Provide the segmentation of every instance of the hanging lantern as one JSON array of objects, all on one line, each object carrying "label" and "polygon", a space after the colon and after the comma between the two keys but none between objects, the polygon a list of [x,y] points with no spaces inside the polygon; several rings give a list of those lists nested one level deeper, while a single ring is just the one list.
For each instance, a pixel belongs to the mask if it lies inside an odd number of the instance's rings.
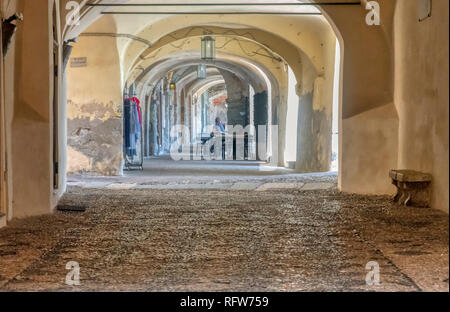
[{"label": "hanging lantern", "polygon": [[169,96],[173,97],[175,95],[176,85],[174,82],[171,82],[169,85]]},{"label": "hanging lantern", "polygon": [[202,38],[201,47],[201,58],[205,60],[212,60],[216,58],[215,43],[215,39],[209,36],[207,36]]},{"label": "hanging lantern", "polygon": [[200,79],[206,79],[207,77],[207,69],[206,64],[199,64],[198,67],[197,74],[197,78]]}]

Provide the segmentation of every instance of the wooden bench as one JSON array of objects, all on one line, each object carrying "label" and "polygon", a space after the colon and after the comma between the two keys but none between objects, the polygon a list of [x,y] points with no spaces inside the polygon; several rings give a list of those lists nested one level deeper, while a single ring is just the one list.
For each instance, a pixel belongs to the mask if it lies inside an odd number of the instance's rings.
[{"label": "wooden bench", "polygon": [[430,207],[430,202],[431,190],[430,185],[433,177],[428,173],[424,173],[412,170],[390,170],[390,177],[392,182],[397,188],[397,193],[394,197],[394,201],[399,204],[407,206],[424,207]]}]

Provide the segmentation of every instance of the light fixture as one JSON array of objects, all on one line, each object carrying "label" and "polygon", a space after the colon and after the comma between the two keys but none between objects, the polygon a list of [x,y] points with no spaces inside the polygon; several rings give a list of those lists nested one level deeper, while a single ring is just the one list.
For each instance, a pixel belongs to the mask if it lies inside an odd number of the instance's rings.
[{"label": "light fixture", "polygon": [[174,97],[176,88],[176,84],[173,82],[172,81],[169,85],[169,91],[168,93],[170,97]]},{"label": "light fixture", "polygon": [[197,78],[200,79],[206,79],[207,77],[207,71],[206,64],[200,64],[198,65],[197,74]]},{"label": "light fixture", "polygon": [[204,60],[214,60],[216,57],[216,52],[215,39],[209,36],[207,36],[202,38],[201,45],[201,58]]}]

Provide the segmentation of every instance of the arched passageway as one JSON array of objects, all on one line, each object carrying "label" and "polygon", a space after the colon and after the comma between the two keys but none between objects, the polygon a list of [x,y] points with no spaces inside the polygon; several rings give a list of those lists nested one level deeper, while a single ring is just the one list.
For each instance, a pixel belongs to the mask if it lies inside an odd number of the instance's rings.
[{"label": "arched passageway", "polygon": [[[367,1],[313,1],[275,0],[277,5],[261,0],[252,1],[248,6],[208,6],[204,3],[189,7],[190,0],[180,0],[179,7],[148,7],[126,0],[71,1],[67,0],[1,0],[2,21],[0,139],[0,227],[15,219],[52,213],[59,207],[73,207],[78,200],[90,212],[75,227],[91,229],[78,238],[95,242],[102,257],[109,252],[122,261],[119,245],[110,245],[102,229],[109,228],[116,237],[128,236],[147,246],[167,246],[189,260],[214,251],[236,258],[236,268],[245,264],[258,272],[260,262],[267,265],[272,278],[282,271],[281,285],[269,279],[272,289],[347,289],[335,279],[330,284],[317,267],[307,265],[325,259],[327,269],[336,263],[354,267],[349,258],[364,266],[364,259],[339,242],[344,241],[366,255],[376,256],[356,238],[353,231],[394,260],[382,264],[391,271],[385,290],[419,290],[445,286],[443,261],[427,271],[425,280],[410,270],[415,262],[401,254],[391,236],[399,235],[397,242],[412,236],[409,254],[418,255],[414,247],[425,245],[425,237],[432,237],[433,245],[423,249],[429,258],[440,259],[442,249],[448,250],[448,217],[448,87],[448,26],[448,1],[435,0],[431,14],[422,15],[426,1],[395,0],[379,2],[382,15],[375,14]],[[384,196],[396,194],[394,185],[403,186],[393,168],[414,170],[421,186],[429,186],[424,193],[395,197],[405,203],[411,203],[411,196],[424,195],[433,209],[419,213],[411,208],[399,210]],[[34,231],[44,238],[46,248],[59,239],[53,235],[70,221],[64,214],[58,224],[54,214],[43,218],[48,226]],[[203,274],[209,285],[218,276],[193,260],[187,267]],[[185,282],[173,281],[173,290],[182,285],[198,289],[192,278],[174,270],[172,276],[183,276]],[[8,265],[12,277],[21,275],[0,253],[0,270]],[[218,248],[208,244],[209,232],[226,241]],[[232,270],[223,269],[233,287],[240,285]],[[199,247],[199,255],[182,249],[185,242]],[[173,258],[160,250],[163,271]],[[290,266],[299,253],[306,268]],[[92,254],[91,248],[74,243],[82,255]],[[315,277],[302,285],[295,276],[303,274]],[[224,259],[215,259],[212,265],[224,269]],[[39,259],[38,245],[24,241],[21,246],[33,246]],[[147,239],[153,229],[161,240]],[[0,230],[0,242],[11,238]],[[100,196],[90,207],[86,200]],[[137,255],[132,241],[124,240]],[[308,249],[312,245],[311,259],[306,256]],[[379,220],[391,218],[389,226]],[[142,254],[145,259],[150,251],[144,248]],[[346,282],[358,272],[351,271]],[[64,239],[77,239],[64,233]],[[93,263],[82,257],[90,268]],[[271,264],[280,263],[279,271]],[[444,282],[435,284],[436,276]]]},{"label": "arched passageway", "polygon": [[[288,7],[275,8],[280,14],[190,15],[103,14],[105,7],[90,6],[86,0],[81,2],[80,10],[71,7],[68,1],[57,1],[57,14],[47,17],[61,23],[57,27],[59,60],[57,86],[58,107],[56,115],[47,121],[59,119],[58,131],[50,148],[58,152],[43,158],[41,168],[47,168],[59,176],[55,196],[50,196],[37,211],[48,211],[65,189],[65,173],[86,171],[104,174],[120,174],[123,160],[121,118],[124,88],[172,53],[184,51],[188,53],[199,52],[199,39],[206,33],[223,42],[218,45],[218,52],[243,60],[250,59],[257,64],[242,66],[257,75],[265,74],[273,85],[271,98],[271,123],[279,125],[278,150],[278,166],[296,167],[300,171],[327,171],[333,159],[339,161],[339,187],[342,191],[361,193],[392,194],[394,190],[386,181],[385,172],[398,166],[422,169],[405,151],[411,139],[406,126],[399,116],[407,114],[394,81],[393,65],[396,43],[392,44],[398,20],[394,19],[397,0],[381,4],[380,9],[384,11],[379,28],[366,25],[367,10],[364,3],[357,5],[331,5]],[[283,122],[289,109],[289,93],[292,99],[298,96],[300,116],[306,122],[297,124],[297,149],[290,148],[289,159],[285,159],[286,138],[292,130],[286,131]],[[430,158],[424,171],[432,171],[437,178],[438,192],[433,194],[433,202],[445,210],[437,199],[443,195],[447,179],[438,166],[430,165],[443,157]],[[3,8],[5,16],[15,11],[31,12],[35,9],[19,0],[10,0],[8,8]],[[74,148],[80,138],[77,134],[89,133],[87,149]],[[333,156],[332,140],[329,133],[338,133],[338,155]],[[137,85],[144,103],[152,87]],[[291,67],[297,85],[289,84],[288,67]],[[28,24],[24,22],[15,39],[17,44],[21,44],[21,33]],[[339,41],[340,66],[336,66],[336,41]],[[10,198],[14,198],[13,177],[9,175]],[[44,183],[36,198],[51,191]],[[338,117],[332,126],[333,106],[329,103],[338,103],[335,107]],[[22,132],[4,130],[11,139]],[[240,13],[250,12],[256,7],[239,7]],[[127,11],[131,8],[110,7],[111,11]],[[40,31],[46,39],[49,32],[45,25]],[[39,170],[28,168],[23,171],[40,175]],[[274,8],[261,6],[258,10],[266,13]],[[15,204],[19,211],[26,206],[18,200]],[[47,137],[46,130],[35,132],[42,138]],[[40,102],[49,103],[50,99],[34,96]],[[40,77],[53,76],[44,69],[45,73],[37,73]],[[22,177],[17,180],[20,185],[28,185]],[[80,120],[80,124],[70,128],[73,120]],[[105,123],[109,139],[102,135]],[[111,4],[127,4],[127,1],[112,1]],[[19,155],[26,155],[17,145]],[[32,57],[27,57],[31,65],[35,62]],[[289,114],[290,125],[296,124]],[[13,91],[12,84],[4,87]],[[397,66],[395,74],[402,73]],[[15,116],[20,119],[20,109]],[[66,117],[69,129],[66,133]],[[7,60],[11,62],[11,51]],[[12,209],[12,204],[4,204]]]},{"label": "arched passageway", "polygon": [[[146,36],[137,36],[118,49],[123,68],[115,74],[125,87],[135,85],[137,98],[150,103],[143,103],[146,124],[141,128],[144,136],[141,159],[146,156],[168,153],[173,142],[179,139],[170,137],[171,128],[176,125],[187,126],[190,140],[182,140],[193,153],[207,126],[213,126],[212,122],[217,116],[211,117],[205,124],[205,116],[198,115],[198,100],[207,101],[208,93],[197,94],[192,85],[202,88],[202,83],[209,83],[211,79],[224,80],[227,91],[226,106],[226,122],[231,126],[249,127],[249,131],[243,134],[251,137],[243,154],[255,155],[257,159],[269,161],[276,166],[295,169],[299,172],[321,172],[330,170],[332,155],[331,122],[333,113],[332,98],[336,91],[334,83],[337,76],[334,72],[336,37],[324,18],[319,16],[306,22],[314,24],[322,33],[316,39],[308,34],[307,38],[314,41],[314,45],[305,45],[303,40],[297,45],[273,31],[266,28],[258,21],[254,27],[231,20],[211,23],[212,17],[207,16],[180,23],[177,16],[168,18],[165,22],[157,20],[154,25],[142,27],[141,33]],[[84,155],[79,155],[79,149],[76,145],[68,147],[76,150],[69,154],[69,173],[81,172],[76,159],[88,156],[90,166],[81,170],[103,174],[120,173],[122,168],[118,161],[112,166],[111,159],[117,159],[117,148],[110,146],[111,154],[105,158],[105,149],[100,155],[91,149]],[[112,36],[110,32],[100,32],[99,29],[116,28],[118,24],[112,17],[105,16],[80,35],[78,44],[72,53],[102,53],[93,51],[89,42],[93,40],[114,40],[123,36]],[[294,128],[287,129],[287,113],[289,104],[298,107],[298,103],[288,103],[289,92],[297,94],[303,111],[299,114],[307,123],[297,123],[295,116]],[[206,34],[215,40],[217,57],[212,61],[200,58],[200,40]],[[192,71],[201,64],[219,70],[218,76],[195,82],[189,81],[196,78]],[[77,68],[69,71],[69,79],[81,79],[83,75],[101,75],[101,68],[81,70]],[[286,160],[287,143],[286,137],[296,133],[298,138],[294,152],[290,152],[290,161]],[[74,142],[81,142],[76,130],[81,127],[79,115],[69,116],[69,129],[73,123]],[[314,56],[306,54],[316,52],[311,46],[319,44],[323,46],[326,40],[331,51],[328,56],[322,51]],[[69,102],[77,105],[75,111],[80,110],[78,92],[72,94],[69,86]],[[160,25],[165,31],[145,43],[151,32]],[[290,68],[296,77],[296,83],[288,80]],[[117,133],[116,145],[121,144],[121,137]],[[204,120],[199,127],[196,118]],[[111,123],[103,122],[105,127],[111,127]],[[284,23],[292,21],[281,17]],[[181,77],[182,84],[176,84]],[[149,124],[152,115],[154,122]],[[313,120],[314,126],[308,125]]]}]

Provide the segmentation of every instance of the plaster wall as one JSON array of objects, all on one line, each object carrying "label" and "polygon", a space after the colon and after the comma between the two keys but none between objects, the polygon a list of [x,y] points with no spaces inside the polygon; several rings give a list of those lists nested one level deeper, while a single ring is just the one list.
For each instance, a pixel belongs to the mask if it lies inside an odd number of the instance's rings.
[{"label": "plaster wall", "polygon": [[335,46],[335,37],[330,36],[327,45],[330,46],[329,57],[329,65],[326,73],[319,74],[314,66],[306,57],[302,58],[301,74],[302,80],[297,86],[297,92],[299,99],[297,125],[296,170],[303,173],[314,172],[325,172],[330,170],[332,151],[331,137],[332,131],[332,115],[333,91],[334,70],[332,70],[333,59],[332,55],[335,54],[335,49],[331,47],[333,41]]},{"label": "plaster wall", "polygon": [[[2,78],[4,78],[2,84],[4,87],[2,102],[4,115],[2,120],[4,133],[1,135],[4,139],[4,149],[5,159],[4,157],[5,175],[6,182],[4,185],[7,189],[2,194],[6,194],[5,203],[5,207],[4,209],[7,215],[7,219],[11,220],[13,216],[13,209],[12,200],[13,196],[12,177],[12,168],[8,164],[12,164],[12,157],[11,134],[14,106],[14,75],[16,36],[13,36],[7,54],[5,55],[2,63],[3,67]],[[2,2],[2,17],[9,17],[16,12],[17,4],[18,1],[12,0],[7,8],[6,2]]]},{"label": "plaster wall", "polygon": [[[106,175],[120,175],[122,168],[122,147],[123,135],[122,131],[123,89],[122,85],[120,61],[115,38],[95,37],[80,37],[79,42],[74,45],[71,58],[87,57],[87,65],[83,67],[72,67],[68,63],[67,80],[68,156],[68,173],[87,173]],[[95,30],[100,30],[104,27],[110,27],[115,22],[110,18],[105,17],[95,24]]]},{"label": "plaster wall", "polygon": [[398,129],[398,117],[394,104],[391,103],[384,106],[375,108],[367,112],[343,120],[341,127],[346,139],[342,143],[342,155],[345,165],[341,172],[342,179],[348,182],[342,184],[342,191],[351,193],[370,194],[394,194],[395,188],[391,183],[388,175],[390,169],[395,168],[397,163]]},{"label": "plaster wall", "polygon": [[[297,129],[298,125],[297,119],[298,121],[299,98],[296,91],[297,85],[297,81],[293,73],[291,68],[289,68],[289,87],[287,103],[286,122],[286,127],[289,129]],[[285,157],[286,161],[291,162],[295,162],[297,153],[297,131],[289,131],[285,134],[286,148],[285,153]]]},{"label": "plaster wall", "polygon": [[8,155],[8,169],[11,205],[8,218],[20,218],[30,216],[51,213],[55,202],[54,198],[59,196],[59,192],[53,189],[52,123],[53,87],[53,64],[52,12],[52,1],[47,0],[25,1],[15,1],[16,10],[23,13],[24,18],[17,30],[14,42],[9,53],[11,53],[6,61],[6,71],[5,75],[8,79],[8,90],[5,95],[7,111],[7,127],[10,146],[7,151]]},{"label": "plaster wall", "polygon": [[[1,152],[0,159],[0,210],[0,228],[5,226],[7,222],[8,204],[8,193],[6,167],[6,147],[5,122],[5,93],[4,89],[5,85],[4,78],[4,65],[2,60],[0,63],[0,154]],[[5,15],[6,8],[3,8],[4,4],[0,1],[0,19],[4,19],[6,14]],[[0,23],[0,42],[3,42],[3,36],[2,23]],[[0,49],[0,59],[3,60],[3,49]]]},{"label": "plaster wall", "polygon": [[388,177],[389,170],[396,164],[398,145],[398,118],[393,99],[394,81],[392,40],[393,28],[393,16],[396,1],[379,1],[381,16],[381,26],[370,26],[366,24],[367,11],[365,5],[344,7],[334,6],[321,7],[323,12],[336,32],[339,40],[342,58],[341,63],[341,74],[339,120],[339,187],[342,191],[355,193],[370,194],[392,194],[394,190]]},{"label": "plaster wall", "polygon": [[395,54],[395,103],[400,116],[399,131],[399,152],[398,167],[432,173],[433,178],[432,187],[432,207],[448,212],[449,208],[449,84],[449,2],[445,0],[434,0],[432,13],[431,17],[421,22],[418,21],[418,1],[398,0],[395,15],[395,34],[394,38]]}]

